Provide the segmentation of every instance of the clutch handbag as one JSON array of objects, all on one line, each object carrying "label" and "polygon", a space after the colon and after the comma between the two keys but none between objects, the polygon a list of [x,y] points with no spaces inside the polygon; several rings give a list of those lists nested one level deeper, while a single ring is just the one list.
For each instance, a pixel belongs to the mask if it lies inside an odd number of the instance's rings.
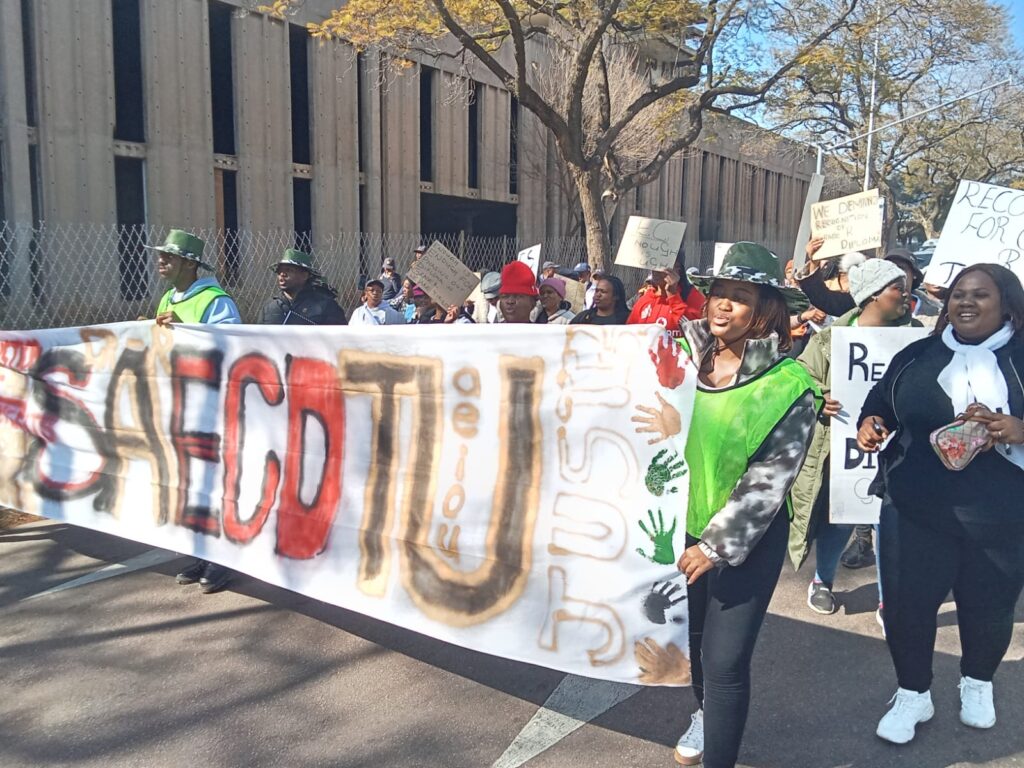
[{"label": "clutch handbag", "polygon": [[967,421],[958,419],[933,431],[929,437],[929,441],[941,461],[946,468],[953,471],[960,471],[967,467],[971,462],[990,442],[990,436],[986,425],[976,421]]}]

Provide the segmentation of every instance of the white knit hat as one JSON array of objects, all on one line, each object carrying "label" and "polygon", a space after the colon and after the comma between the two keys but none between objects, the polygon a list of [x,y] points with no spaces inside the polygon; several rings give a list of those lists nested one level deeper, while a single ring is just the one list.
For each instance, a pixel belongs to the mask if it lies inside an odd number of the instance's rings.
[{"label": "white knit hat", "polygon": [[863,263],[868,260],[867,256],[860,252],[855,251],[846,253],[840,259],[839,268],[839,272],[848,274],[853,267]]},{"label": "white knit hat", "polygon": [[870,298],[881,291],[894,281],[906,278],[906,272],[894,263],[881,259],[873,258],[851,268],[848,275],[849,281],[849,291],[856,304],[860,306]]}]

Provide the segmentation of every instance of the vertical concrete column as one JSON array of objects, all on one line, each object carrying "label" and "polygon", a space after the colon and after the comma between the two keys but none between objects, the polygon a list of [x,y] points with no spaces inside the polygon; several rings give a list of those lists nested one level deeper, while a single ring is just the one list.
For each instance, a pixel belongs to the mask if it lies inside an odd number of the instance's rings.
[{"label": "vertical concrete column", "polygon": [[397,70],[389,77],[381,96],[382,156],[382,222],[384,231],[390,233],[413,233],[421,231],[419,196],[419,69],[413,68]]},{"label": "vertical concrete column", "polygon": [[0,79],[0,150],[3,154],[0,160],[5,170],[4,187],[0,192],[4,199],[8,225],[25,235],[12,242],[7,255],[9,262],[8,280],[11,290],[7,303],[7,313],[0,313],[0,323],[9,328],[10,323],[3,323],[4,317],[27,317],[29,309],[32,305],[28,230],[32,224],[28,130],[26,107],[24,58],[20,4],[19,0],[0,0]]},{"label": "vertical concrete column", "polygon": [[210,47],[207,0],[141,0],[142,36],[147,152],[146,162],[147,218],[149,224],[211,230],[215,227],[211,88],[209,56]]},{"label": "vertical concrete column", "polygon": [[114,226],[116,215],[113,145],[115,115],[112,41],[111,0],[37,0],[33,4],[36,16],[39,135],[43,217],[49,224],[93,224],[73,237],[43,237],[40,254],[48,310],[56,312],[64,304],[79,305],[85,295],[96,304],[119,302],[118,256]]}]

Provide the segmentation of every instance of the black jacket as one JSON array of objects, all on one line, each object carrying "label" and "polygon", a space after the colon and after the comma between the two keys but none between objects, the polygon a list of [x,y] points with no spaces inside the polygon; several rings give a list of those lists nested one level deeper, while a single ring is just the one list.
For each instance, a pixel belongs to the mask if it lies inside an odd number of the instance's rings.
[{"label": "black jacket", "polygon": [[[936,381],[938,376],[952,358],[952,353],[937,335],[913,343],[895,356],[882,379],[870,391],[858,420],[858,426],[868,416],[880,416],[894,436],[879,458],[879,471],[872,489],[880,497],[888,497],[899,512],[925,526],[953,532],[972,531],[979,535],[995,535],[1010,528],[1024,531],[1024,471],[999,454],[999,447],[980,454],[962,471],[956,472],[946,469],[930,445],[929,436],[936,429],[953,421],[956,416],[951,401]],[[1020,419],[1024,415],[1024,340],[1019,333],[1005,346],[994,353],[1007,384],[1010,413]]]},{"label": "black jacket", "polygon": [[279,325],[347,325],[347,319],[344,311],[338,304],[332,291],[324,286],[318,285],[306,285],[292,301],[288,300],[282,293],[272,299],[264,306],[261,323]]}]

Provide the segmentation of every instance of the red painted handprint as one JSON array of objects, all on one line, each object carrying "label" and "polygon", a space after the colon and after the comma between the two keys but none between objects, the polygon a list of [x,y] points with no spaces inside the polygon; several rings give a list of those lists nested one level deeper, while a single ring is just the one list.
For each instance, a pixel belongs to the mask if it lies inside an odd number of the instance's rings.
[{"label": "red painted handprint", "polygon": [[686,357],[681,352],[680,346],[666,331],[657,338],[649,351],[650,359],[654,363],[660,385],[670,389],[675,389],[684,382],[686,373]]}]

